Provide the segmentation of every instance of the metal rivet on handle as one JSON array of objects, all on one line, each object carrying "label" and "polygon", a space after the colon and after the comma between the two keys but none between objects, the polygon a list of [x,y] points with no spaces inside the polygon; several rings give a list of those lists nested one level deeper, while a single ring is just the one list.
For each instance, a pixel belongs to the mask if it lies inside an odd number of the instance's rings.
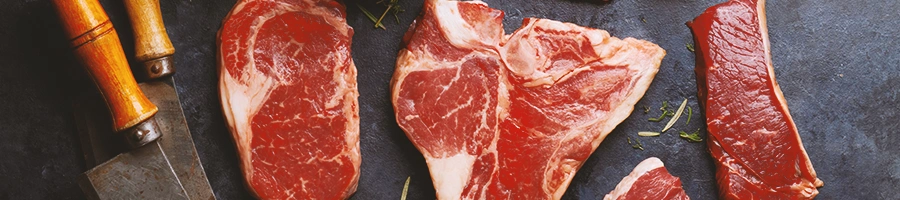
[{"label": "metal rivet on handle", "polygon": [[134,126],[134,127],[128,129],[123,132],[125,141],[131,149],[139,147],[156,140],[160,137],[162,133],[160,131],[155,119],[151,117],[151,118]]},{"label": "metal rivet on handle", "polygon": [[158,75],[159,74],[161,70],[161,65],[160,67],[159,63],[154,63],[152,67],[151,66],[151,71],[154,75]]}]

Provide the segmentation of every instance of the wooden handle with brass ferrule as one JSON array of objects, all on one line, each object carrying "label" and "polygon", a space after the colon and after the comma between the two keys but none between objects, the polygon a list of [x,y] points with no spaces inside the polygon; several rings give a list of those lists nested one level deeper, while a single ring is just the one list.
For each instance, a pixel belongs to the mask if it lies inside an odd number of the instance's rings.
[{"label": "wooden handle with brass ferrule", "polygon": [[153,79],[170,75],[174,73],[174,68],[171,57],[175,51],[173,46],[167,34],[160,11],[160,5],[158,0],[123,0],[130,19],[134,33],[136,58],[142,64],[141,68],[144,72],[140,74],[145,79]]},{"label": "wooden handle with brass ferrule", "polygon": [[[135,132],[135,127],[142,127],[146,129],[148,125],[152,125],[151,130],[137,130],[139,140],[156,139],[144,137],[150,134],[159,134],[154,124],[146,123],[158,110],[157,106],[150,102],[140,89],[132,74],[122,48],[117,33],[104,10],[97,0],[53,0],[55,6],[67,36],[70,40],[70,44],[79,61],[84,67],[104,98],[111,113],[114,131],[119,132]],[[144,141],[139,146],[150,141]]]}]

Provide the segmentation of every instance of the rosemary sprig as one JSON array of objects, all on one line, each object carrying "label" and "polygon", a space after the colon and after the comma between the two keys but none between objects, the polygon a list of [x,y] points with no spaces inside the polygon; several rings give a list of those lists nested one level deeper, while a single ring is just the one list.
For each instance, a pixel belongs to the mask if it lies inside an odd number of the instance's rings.
[{"label": "rosemary sprig", "polygon": [[694,132],[689,134],[681,130],[679,136],[684,139],[688,140],[690,142],[699,142],[703,141],[699,134],[699,130],[701,129],[696,129],[698,130]]},{"label": "rosemary sprig", "polygon": [[387,7],[386,11],[382,14],[381,18],[378,21],[380,22],[382,17],[383,18],[388,12],[392,12],[398,25],[400,24],[399,18],[398,15],[400,12],[404,12],[405,10],[401,8],[399,4],[399,0],[388,0],[390,1],[384,0],[382,0],[378,2],[377,3],[386,5]]},{"label": "rosemary sprig", "polygon": [[655,122],[659,122],[663,119],[669,114],[668,111],[664,110],[660,117],[656,118],[649,118],[648,121]]},{"label": "rosemary sprig", "polygon": [[399,0],[382,0],[375,3],[380,4],[387,6],[385,10],[380,16],[376,18],[374,14],[373,14],[363,7],[358,4],[357,3],[357,7],[376,25],[373,27],[377,28],[386,29],[382,22],[388,13],[393,13],[393,14],[398,25],[400,24],[398,13],[406,11],[401,8],[399,4]]},{"label": "rosemary sprig", "polygon": [[633,143],[630,137],[627,138],[628,144],[630,144],[635,149],[639,149],[643,151],[644,149],[638,137],[634,140],[637,142]]},{"label": "rosemary sprig", "polygon": [[[669,105],[668,105],[667,101],[663,101],[663,106],[659,109],[663,112],[660,117],[656,118],[649,118],[648,121],[655,122],[659,122],[668,116],[673,116],[673,111],[667,109]],[[648,109],[644,111],[648,111],[649,108],[646,108]]]},{"label": "rosemary sprig", "polygon": [[358,4],[357,5],[357,6],[371,21],[375,23],[375,26],[373,27],[377,28],[386,29],[379,21],[380,20],[376,19],[374,15],[366,9]]},{"label": "rosemary sprig", "polygon": [[380,25],[382,21],[387,14],[387,13],[392,12],[398,25],[400,24],[398,15],[396,14],[406,11],[401,8],[399,4],[399,0],[381,0],[376,3],[381,4],[387,6],[386,10],[385,10],[375,23]]},{"label": "rosemary sprig", "polygon": [[[394,4],[389,4],[388,3],[387,8],[378,19],[375,23],[377,24],[381,24],[381,22],[388,12],[392,9],[393,5]],[[381,1],[379,1],[379,3],[383,3],[385,1],[383,0]],[[393,3],[393,0],[392,1]]]}]

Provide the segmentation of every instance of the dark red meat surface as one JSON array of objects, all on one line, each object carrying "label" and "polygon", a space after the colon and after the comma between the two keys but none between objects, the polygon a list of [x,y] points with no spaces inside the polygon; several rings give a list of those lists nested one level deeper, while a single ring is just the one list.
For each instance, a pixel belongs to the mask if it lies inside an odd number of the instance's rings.
[{"label": "dark red meat surface", "polygon": [[765,17],[764,0],[732,0],[709,8],[689,24],[693,31],[696,45],[697,61],[696,71],[700,101],[705,110],[709,136],[708,143],[710,151],[716,162],[720,196],[724,199],[811,199],[818,194],[817,187],[824,185],[817,177],[789,113],[785,99],[774,77]]},{"label": "dark red meat surface", "polygon": [[218,37],[219,51],[220,93],[224,114],[236,144],[247,186],[260,199],[334,199],[347,198],[356,190],[360,163],[359,140],[359,123],[356,80],[356,69],[350,55],[352,29],[346,24],[344,6],[332,0],[242,0],[237,3],[224,21]]},{"label": "dark red meat surface", "polygon": [[653,43],[632,38],[621,39],[612,37],[605,31],[545,19],[527,18],[520,29],[509,35],[504,35],[502,24],[503,12],[489,7],[484,2],[466,1],[428,0],[422,12],[405,37],[405,48],[400,51],[392,84],[392,98],[398,123],[413,143],[425,156],[439,199],[560,199],[578,169],[605,137],[632,112],[634,104],[644,95],[666,52]]},{"label": "dark red meat surface", "polygon": [[604,200],[685,200],[690,199],[687,195],[682,187],[682,183],[678,177],[672,176],[664,166],[661,160],[655,157],[651,157],[643,161],[636,166],[633,171],[620,182],[613,191],[604,197]]}]

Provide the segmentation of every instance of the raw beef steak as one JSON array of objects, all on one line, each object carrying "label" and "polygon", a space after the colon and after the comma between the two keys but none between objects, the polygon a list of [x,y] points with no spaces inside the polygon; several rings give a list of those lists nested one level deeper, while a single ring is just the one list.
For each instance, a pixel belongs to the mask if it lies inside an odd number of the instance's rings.
[{"label": "raw beef steak", "polygon": [[219,54],[220,92],[223,111],[237,147],[246,184],[257,197],[264,199],[331,199],[346,198],[355,192],[360,170],[358,96],[356,76],[357,72],[350,53],[352,30],[346,23],[344,6],[332,0],[270,0],[266,1],[242,0],[237,3],[225,19],[218,36]]},{"label": "raw beef steak", "polygon": [[605,196],[603,200],[619,200],[642,199],[671,200],[688,200],[689,198],[683,189],[680,179],[669,174],[662,161],[655,157],[651,157],[643,161],[636,166],[633,171],[618,184],[615,189]]},{"label": "raw beef steak", "polygon": [[697,50],[697,63],[696,70],[699,99],[705,110],[709,136],[708,143],[711,154],[717,162],[717,175],[720,197],[724,199],[811,199],[819,193],[816,188],[824,184],[818,179],[802,143],[795,125],[792,120],[784,97],[774,77],[763,0],[731,0],[708,9],[689,24],[693,31]]},{"label": "raw beef steak", "polygon": [[530,18],[524,20],[522,27],[511,35],[504,35],[502,24],[503,12],[478,1],[428,0],[418,18],[404,37],[404,48],[400,51],[392,84],[392,98],[398,123],[426,159],[439,199],[560,199],[575,173],[606,136],[632,112],[634,104],[644,95],[657,71],[665,51],[655,44],[631,38],[621,39],[612,37],[605,31],[550,20]]}]

